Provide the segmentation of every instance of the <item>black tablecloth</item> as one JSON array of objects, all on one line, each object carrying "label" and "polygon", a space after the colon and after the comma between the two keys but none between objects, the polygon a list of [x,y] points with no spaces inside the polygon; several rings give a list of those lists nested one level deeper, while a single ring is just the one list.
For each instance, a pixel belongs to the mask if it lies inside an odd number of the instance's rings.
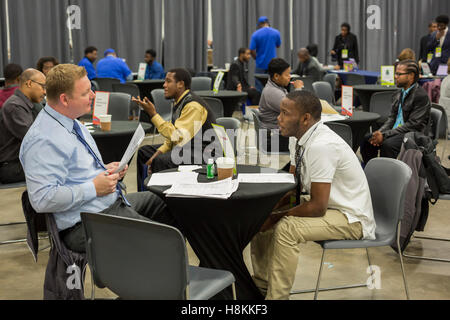
[{"label": "black tablecloth", "polygon": [[354,85],[353,87],[356,93],[360,100],[363,110],[368,112],[370,109],[370,101],[373,94],[377,92],[392,91],[393,94],[396,90],[400,90],[400,88],[393,86],[390,87],[386,86],[365,84],[367,85]]},{"label": "black tablecloth", "polygon": [[[111,126],[111,132],[105,132],[101,131],[100,127],[95,126],[95,132],[91,132],[92,135],[102,156],[103,162],[106,164],[117,161],[120,161],[128,146],[139,123],[135,121],[112,121]],[[151,126],[146,123],[141,123],[144,131],[149,132]]]},{"label": "black tablecloth", "polygon": [[367,112],[363,111],[354,111],[353,116],[344,120],[339,120],[335,122],[337,122],[346,124],[350,126],[352,130],[352,146],[354,151],[357,151],[365,135],[369,130],[370,126],[377,121],[380,117],[380,115],[376,113]]},{"label": "black tablecloth", "polygon": [[[259,230],[275,205],[286,192],[295,188],[294,184],[242,184],[234,194],[227,200],[188,198],[177,198],[169,197],[165,199],[170,211],[174,214],[180,226],[180,229],[186,237],[200,261],[200,266],[217,269],[227,270],[233,273],[236,279],[236,290],[237,298],[241,300],[251,300],[264,299],[254,283],[244,262],[242,252]],[[259,173],[261,168],[253,166],[238,166],[238,173]],[[148,189],[164,199],[164,192],[168,187],[153,187]],[[231,288],[214,297],[220,299],[232,299]],[[207,182],[205,168],[199,170],[199,182]]]},{"label": "black tablecloth", "polygon": [[216,93],[211,90],[207,91],[194,91],[194,93],[201,97],[208,97],[220,99],[222,101],[224,109],[224,117],[232,117],[233,113],[239,105],[239,103],[245,102],[245,100],[248,94],[245,92],[241,92],[230,90],[221,90]]}]

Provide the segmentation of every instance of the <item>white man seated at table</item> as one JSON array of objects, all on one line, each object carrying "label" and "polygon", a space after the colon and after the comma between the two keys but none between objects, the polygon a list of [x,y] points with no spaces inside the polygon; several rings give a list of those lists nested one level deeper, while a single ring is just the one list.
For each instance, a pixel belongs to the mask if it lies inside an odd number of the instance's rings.
[{"label": "white man seated at table", "polygon": [[377,157],[380,150],[380,157],[396,158],[400,151],[404,135],[409,132],[422,132],[427,135],[430,128],[430,114],[431,104],[428,96],[426,92],[418,83],[420,73],[418,64],[412,60],[404,60],[397,63],[396,67],[395,76],[396,86],[402,89],[393,95],[391,113],[386,122],[377,131],[367,134],[361,144],[360,152],[365,165],[373,158]]},{"label": "white man seated at table", "polygon": [[[280,113],[280,105],[282,100],[286,95],[288,93],[286,87],[288,87],[291,81],[291,67],[286,61],[281,58],[274,58],[269,63],[268,68],[269,78],[262,92],[259,106],[261,126],[260,126],[262,130],[266,130],[266,138],[261,137],[267,141],[261,143],[267,143],[267,151],[289,151],[289,138],[281,136],[278,132],[278,125],[277,118]],[[300,90],[304,85],[301,80],[294,80],[293,85],[296,90]],[[278,150],[272,150],[271,148],[273,139],[278,139],[278,146]]]},{"label": "white man seated at table", "polygon": [[68,249],[81,253],[85,252],[86,241],[80,215],[81,212],[101,213],[143,220],[151,219],[163,223],[170,224],[174,222],[163,201],[151,192],[132,193],[125,196],[118,182],[127,173],[127,165],[121,172],[115,172],[118,168],[119,162],[104,164],[95,142],[88,129],[76,119],[90,112],[94,96],[85,68],[69,64],[62,64],[53,68],[47,75],[47,99],[48,103],[38,116],[25,137],[20,150],[20,158],[25,174],[30,202],[37,213],[53,213],[61,238]]},{"label": "white man seated at table", "polygon": [[[204,164],[208,159],[204,159],[204,153],[209,154],[205,149],[212,143],[203,138],[203,134],[208,130],[212,129],[212,124],[216,121],[215,117],[204,100],[196,95],[190,90],[191,84],[191,76],[187,70],[182,68],[176,68],[168,72],[163,86],[164,90],[165,98],[174,100],[172,121],[166,121],[157,113],[155,107],[148,98],[142,99],[133,97],[133,101],[137,102],[148,114],[153,124],[161,135],[165,137],[164,145],[158,146],[149,145],[141,147],[138,151],[137,164],[137,180],[138,190],[142,191],[146,190],[144,183],[145,178],[150,174],[177,167],[182,164],[186,165],[197,164]],[[214,156],[214,150],[210,150],[210,155]],[[201,149],[196,149],[197,146],[201,146]]]},{"label": "white man seated at table", "polygon": [[[283,98],[278,119],[281,134],[286,137],[296,137],[299,141],[291,152],[291,164],[295,166],[294,173],[300,182],[296,191],[287,193],[275,207],[273,211],[251,243],[251,255],[255,282],[267,299],[288,299],[295,277],[300,251],[300,244],[309,241],[375,239],[375,224],[368,182],[355,154],[345,141],[321,122],[321,102],[312,93],[305,91],[293,91]],[[292,195],[296,196],[296,206],[284,209],[289,203]],[[308,196],[300,196],[304,192]]]}]

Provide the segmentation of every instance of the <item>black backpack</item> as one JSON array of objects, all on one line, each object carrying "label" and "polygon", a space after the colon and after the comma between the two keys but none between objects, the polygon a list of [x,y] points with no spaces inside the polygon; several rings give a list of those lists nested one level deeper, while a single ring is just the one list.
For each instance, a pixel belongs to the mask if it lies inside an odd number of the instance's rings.
[{"label": "black backpack", "polygon": [[403,144],[406,149],[416,149],[421,151],[423,155],[422,161],[426,172],[427,182],[430,189],[429,199],[432,204],[435,204],[439,198],[439,194],[450,194],[450,184],[449,169],[445,168],[440,164],[440,160],[436,153],[437,140],[433,140],[429,137],[420,132],[410,132],[405,134]]}]

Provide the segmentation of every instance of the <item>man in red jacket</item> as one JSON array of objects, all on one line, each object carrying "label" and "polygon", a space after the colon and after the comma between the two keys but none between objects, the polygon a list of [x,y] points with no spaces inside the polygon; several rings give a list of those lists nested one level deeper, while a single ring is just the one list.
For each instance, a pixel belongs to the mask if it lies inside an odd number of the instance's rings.
[{"label": "man in red jacket", "polygon": [[0,90],[0,108],[1,108],[6,100],[17,90],[19,83],[19,78],[22,73],[22,68],[20,65],[16,64],[8,64],[5,68],[4,70],[5,86],[4,88]]}]

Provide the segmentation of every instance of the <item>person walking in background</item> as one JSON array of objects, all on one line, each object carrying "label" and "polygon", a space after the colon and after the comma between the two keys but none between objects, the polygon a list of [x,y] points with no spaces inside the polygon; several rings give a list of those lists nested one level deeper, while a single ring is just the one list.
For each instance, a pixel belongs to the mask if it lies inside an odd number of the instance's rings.
[{"label": "person walking in background", "polygon": [[[264,74],[267,73],[268,66],[271,60],[277,56],[276,49],[281,46],[281,37],[279,31],[270,27],[269,19],[265,16],[261,16],[258,20],[258,30],[254,32],[251,38],[250,44],[250,48],[252,57],[256,60],[256,64],[255,73],[260,73]],[[262,92],[263,87],[261,83],[258,79],[255,79],[255,86],[258,91]]]}]

